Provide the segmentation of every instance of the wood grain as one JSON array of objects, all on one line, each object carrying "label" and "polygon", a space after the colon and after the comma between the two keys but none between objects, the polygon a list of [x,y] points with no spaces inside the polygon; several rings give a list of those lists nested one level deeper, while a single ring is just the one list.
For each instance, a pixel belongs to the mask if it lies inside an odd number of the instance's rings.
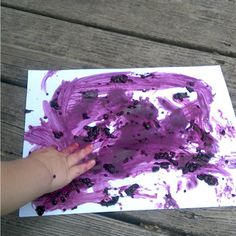
[{"label": "wood grain", "polygon": [[[87,0],[59,0],[55,1],[31,0],[2,0],[2,36],[2,81],[2,105],[1,128],[2,143],[1,152],[2,160],[10,160],[21,158],[24,128],[24,116],[27,76],[27,69],[34,69],[104,68],[174,66],[212,65],[221,64],[228,87],[236,111],[236,32],[235,28],[236,16],[236,0],[208,0],[192,0],[188,1],[180,0],[135,0],[108,1],[102,0],[95,1]],[[236,207],[231,207],[217,208],[141,211],[97,214],[75,215],[21,219],[14,213],[1,218],[2,222],[2,235],[115,235],[230,235],[234,235],[236,231]]]},{"label": "wood grain", "polygon": [[[228,208],[212,208],[196,209],[174,210],[137,211],[117,213],[106,213],[105,215],[114,219],[126,222],[132,222],[145,228],[151,230],[161,230],[165,233],[169,232],[177,234],[200,235],[233,235],[233,232],[236,232],[236,207],[230,207]],[[26,89],[24,88],[4,83],[2,83],[3,98],[2,115],[2,132],[3,136],[2,145],[2,160],[19,158],[21,156],[23,137],[24,110],[25,104]],[[8,107],[8,101],[12,103],[17,105]],[[14,140],[14,145],[12,145],[12,140]]]},{"label": "wood grain", "polygon": [[142,38],[164,43],[197,49],[202,51],[217,52],[221,54],[236,57],[236,30],[235,26],[236,18],[236,5],[235,1],[209,0],[193,0],[189,1],[183,0],[138,0],[134,1],[130,0],[111,0],[107,1],[103,0],[99,0],[95,1],[91,0],[60,0],[56,1],[34,0],[2,0],[3,5],[39,14],[48,16],[66,21],[115,32],[132,35]]},{"label": "wood grain", "polygon": [[144,226],[154,227],[157,226],[158,228],[171,230],[170,231],[185,235],[219,235],[223,236],[235,235],[236,229],[236,207],[223,207],[219,208],[200,208],[192,209],[170,210],[164,210],[142,211],[140,212],[136,211],[132,212],[116,213],[109,213],[106,215],[116,219],[120,219],[124,218],[134,220]]},{"label": "wood grain", "polygon": [[83,235],[92,236],[112,236],[110,235],[119,236],[141,236],[139,235],[155,236],[159,235],[166,236],[170,234],[160,229],[155,232],[142,228],[138,226],[116,220],[109,218],[96,214],[71,215],[63,216],[37,217],[18,218],[16,211],[15,213],[5,216],[1,218],[2,228],[2,236],[12,235],[16,236],[21,235],[27,236],[38,235],[49,235],[56,236],[60,235],[67,236],[72,235],[85,236]]},{"label": "wood grain", "polygon": [[172,46],[141,39],[135,37],[125,36],[118,34],[74,24],[37,15],[2,7],[2,75],[3,81],[26,87],[27,69],[53,69],[84,68],[101,68],[108,67],[112,68],[131,67],[181,66],[221,64],[234,107],[236,107],[236,59],[209,53]]}]

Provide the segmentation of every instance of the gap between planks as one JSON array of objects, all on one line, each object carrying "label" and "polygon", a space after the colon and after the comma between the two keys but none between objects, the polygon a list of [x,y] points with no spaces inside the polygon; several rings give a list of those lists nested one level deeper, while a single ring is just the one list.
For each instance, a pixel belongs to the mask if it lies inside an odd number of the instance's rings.
[{"label": "gap between planks", "polygon": [[28,10],[28,9],[24,7],[14,6],[8,3],[1,3],[1,6],[12,9],[39,15],[57,20],[69,22],[69,23],[82,25],[88,27],[102,30],[128,36],[158,43],[170,45],[184,48],[189,49],[216,54],[217,54],[228,57],[236,58],[236,53],[234,52],[226,52],[219,49],[214,48],[210,48],[202,45],[198,45],[193,43],[183,42],[176,40],[172,40],[160,37],[156,37],[143,34],[142,33],[132,32],[128,30],[123,29],[119,29],[109,26],[104,26],[100,24],[96,23],[90,23],[80,20],[71,19],[66,17],[62,17],[62,16],[56,14],[44,13],[34,9]]},{"label": "gap between planks", "polygon": [[187,234],[184,230],[173,227],[168,227],[164,225],[160,222],[158,224],[156,223],[149,222],[142,219],[142,221],[138,218],[134,216],[128,215],[124,215],[119,212],[114,212],[108,213],[110,212],[106,213],[99,213],[99,215],[100,215],[117,220],[124,222],[128,222],[128,223],[136,225],[147,230],[160,233],[160,232],[165,233],[168,235],[175,236],[179,235],[184,236],[198,236],[198,234],[190,233],[188,232]]}]

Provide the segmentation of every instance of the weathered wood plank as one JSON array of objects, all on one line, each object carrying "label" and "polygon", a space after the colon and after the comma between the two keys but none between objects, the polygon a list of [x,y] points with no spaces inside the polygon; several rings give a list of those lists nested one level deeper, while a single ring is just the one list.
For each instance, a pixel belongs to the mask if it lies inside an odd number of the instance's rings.
[{"label": "weathered wood plank", "polygon": [[20,85],[26,86],[27,73],[27,69],[57,69],[80,68],[102,68],[107,67],[114,68],[129,67],[178,66],[216,64],[221,64],[231,97],[235,108],[236,100],[236,66],[235,68],[236,59],[209,53],[202,52],[158,43],[133,37],[108,32],[101,30],[78,25],[33,14],[2,7],[2,74],[3,80],[9,82]]},{"label": "weathered wood plank", "polygon": [[131,217],[137,221],[142,222],[143,225],[151,228],[156,225],[160,228],[165,229],[182,234],[192,235],[219,235],[223,236],[235,235],[236,229],[236,207],[223,207],[221,208],[202,208],[192,209],[170,210],[161,210],[147,211],[137,212],[139,211],[120,213],[109,213],[108,216],[113,217],[118,219],[123,217],[124,214],[127,217]]},{"label": "weathered wood plank", "polygon": [[[2,73],[5,81],[23,85],[26,86],[27,69],[71,68],[88,67],[123,67],[146,66],[191,65],[222,63],[225,76],[231,92],[231,96],[235,105],[236,77],[235,60],[225,57],[156,43],[146,40],[136,38],[89,28],[44,17],[23,13],[8,9],[8,17],[6,22],[6,18],[5,9],[3,12],[3,21],[5,22],[4,41],[2,51],[4,52],[2,60],[4,64]],[[215,209],[201,209],[173,211],[155,211],[116,213],[109,214],[109,216],[116,218],[128,219],[142,223],[145,227],[155,229],[171,229],[173,232],[202,235],[231,235],[236,231],[235,226],[235,208],[217,208]],[[2,121],[3,119],[2,133],[4,137],[2,144],[3,158],[14,158],[21,155],[24,117],[24,108],[26,89],[4,84],[2,91],[4,99]],[[11,235],[19,231],[23,220],[15,228],[14,232],[8,231],[7,235]],[[34,225],[28,226],[26,235],[32,235],[32,230],[36,231]],[[17,104],[12,108],[8,108],[5,104]],[[45,226],[46,222],[36,225],[41,228]],[[64,48],[72,48],[69,52]],[[53,232],[61,233],[53,228]],[[11,222],[11,224],[18,220],[14,219]],[[48,231],[51,235],[52,230]],[[47,45],[43,45],[45,41]]]},{"label": "weathered wood plank", "polygon": [[166,236],[170,234],[160,229],[155,232],[147,230],[138,226],[115,220],[96,214],[71,215],[63,216],[40,217],[18,218],[16,211],[15,213],[5,216],[1,218],[2,228],[2,236],[12,235],[16,236],[21,235],[29,236],[36,235],[53,235],[51,236],[65,235],[67,236],[72,235],[85,236],[83,235],[92,236],[96,236],[101,235],[108,236],[112,235],[117,236],[125,236],[127,235],[138,236],[142,235],[153,236],[161,235]]},{"label": "weathered wood plank", "polygon": [[[107,216],[117,219],[135,222],[149,229],[156,230],[160,229],[169,230],[178,234],[187,233],[185,234],[208,235],[232,235],[236,230],[236,207],[232,208],[214,208],[196,209],[174,210],[139,211],[116,213],[106,213]],[[8,84],[2,83],[3,100],[2,113],[2,131],[4,135],[4,139],[2,141],[2,152],[3,159],[19,157],[21,156],[23,133],[23,129],[24,111],[26,90],[27,89]],[[11,99],[11,104],[16,104],[15,106],[11,106],[11,110],[7,105]],[[11,94],[15,94],[12,98]]]},{"label": "weathered wood plank", "polygon": [[11,124],[4,122],[5,120],[1,122],[1,160],[5,161],[6,160],[11,160],[18,159],[22,157],[23,139],[23,137],[24,131],[22,127],[21,128],[14,125],[13,123],[9,122]]},{"label": "weathered wood plank", "polygon": [[2,0],[3,5],[37,13],[55,18],[108,30],[136,36],[157,41],[185,47],[208,51],[217,52],[221,54],[236,57],[236,31],[235,27],[236,17],[236,5],[235,1],[209,0],[193,0],[189,1],[177,0],[171,0],[167,1],[161,0],[139,0],[135,1],[129,0],[123,0],[119,1],[113,0],[108,1],[100,0],[99,1],[85,0],[80,1],[74,0],[44,1],[46,0]]}]

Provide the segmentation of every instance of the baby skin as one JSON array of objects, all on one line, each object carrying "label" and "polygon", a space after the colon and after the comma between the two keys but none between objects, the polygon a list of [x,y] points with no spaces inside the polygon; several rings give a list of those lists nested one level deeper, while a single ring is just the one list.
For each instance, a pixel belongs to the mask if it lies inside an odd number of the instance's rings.
[{"label": "baby skin", "polygon": [[1,162],[1,216],[17,209],[23,205],[47,193],[49,193],[61,188],[68,184],[74,179],[92,168],[95,164],[95,160],[91,160],[84,162],[83,160],[87,155],[91,153],[93,149],[92,145],[89,145],[82,149],[80,149],[77,143],[70,145],[60,152],[54,147],[48,147],[33,152],[26,158],[18,160],[12,161]]}]

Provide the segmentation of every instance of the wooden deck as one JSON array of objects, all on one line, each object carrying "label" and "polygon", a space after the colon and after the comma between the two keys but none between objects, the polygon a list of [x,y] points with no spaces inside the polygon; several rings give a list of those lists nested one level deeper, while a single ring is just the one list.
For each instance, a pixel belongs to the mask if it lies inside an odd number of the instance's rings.
[{"label": "wooden deck", "polygon": [[[58,69],[81,68],[111,68],[134,67],[207,65],[221,64],[234,107],[236,111],[236,0],[230,0],[99,0],[95,1],[91,0],[2,0],[2,65],[1,69],[2,101],[1,113],[2,145],[1,155],[3,160],[21,158],[22,150],[24,123],[24,112],[28,69]],[[48,217],[24,218],[18,218],[17,212],[1,218],[2,222],[2,235],[120,235],[223,235],[227,236],[236,234],[236,207],[218,208],[171,210],[139,211],[116,213],[90,214]]]}]

